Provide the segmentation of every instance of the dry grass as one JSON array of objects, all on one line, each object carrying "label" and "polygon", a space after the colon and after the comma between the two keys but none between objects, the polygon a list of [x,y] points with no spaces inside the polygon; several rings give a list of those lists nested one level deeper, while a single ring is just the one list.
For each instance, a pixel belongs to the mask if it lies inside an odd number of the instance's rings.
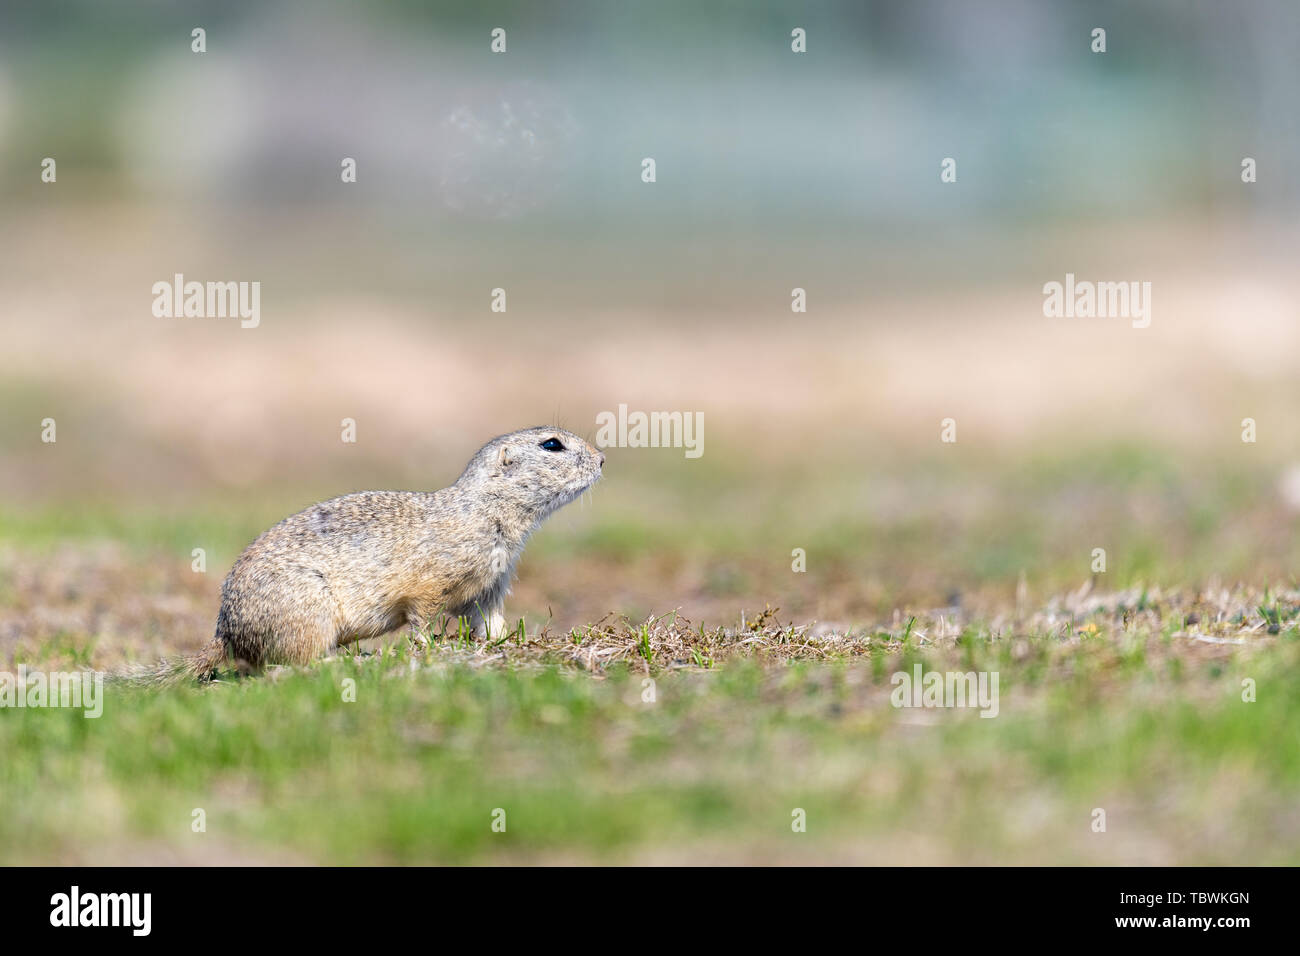
[{"label": "dry grass", "polygon": [[611,615],[592,624],[557,633],[545,624],[529,633],[524,622],[489,640],[466,640],[449,620],[437,623],[431,634],[432,643],[419,651],[427,657],[482,666],[565,665],[596,674],[613,664],[631,665],[646,672],[684,668],[706,669],[737,660],[750,660],[766,666],[805,662],[842,661],[898,652],[908,647],[935,653],[959,649],[963,643],[1007,644],[1015,655],[1027,653],[1026,639],[1053,641],[1060,649],[1059,658],[1067,661],[1083,642],[1110,643],[1120,652],[1127,641],[1161,636],[1162,654],[1204,661],[1227,659],[1235,649],[1269,647],[1284,628],[1293,637],[1300,608],[1300,592],[1217,587],[1169,592],[1143,588],[1096,594],[1089,583],[1070,595],[1058,596],[1039,609],[1008,610],[984,621],[959,607],[933,609],[863,627],[829,622],[781,622],[779,608],[769,608],[735,626],[698,627],[676,611],[636,621]]},{"label": "dry grass", "polygon": [[[518,618],[505,633],[486,640],[466,640],[452,621],[433,622],[427,656],[479,666],[560,665],[597,673],[617,663],[648,671],[685,668],[706,669],[742,658],[766,665],[864,658],[909,647],[934,653],[975,642],[1015,647],[1026,639],[1049,640],[1067,655],[1081,642],[1108,642],[1117,647],[1139,635],[1161,637],[1162,652],[1207,660],[1270,643],[1281,632],[1295,634],[1300,592],[1214,585],[1196,589],[1131,588],[1117,593],[1095,590],[1090,580],[1077,590],[1034,605],[1022,591],[1015,603],[975,596],[966,604],[894,611],[888,617],[862,622],[791,620],[770,606],[754,614],[738,608],[729,623],[697,622],[678,610],[637,619],[608,613],[589,624],[557,628],[552,621]],[[196,574],[178,561],[143,557],[111,544],[81,545],[68,543],[44,552],[0,549],[0,660],[46,660],[63,655],[101,667],[191,651],[208,639],[216,609],[216,576]],[[367,652],[393,645],[391,638],[363,644]]]}]

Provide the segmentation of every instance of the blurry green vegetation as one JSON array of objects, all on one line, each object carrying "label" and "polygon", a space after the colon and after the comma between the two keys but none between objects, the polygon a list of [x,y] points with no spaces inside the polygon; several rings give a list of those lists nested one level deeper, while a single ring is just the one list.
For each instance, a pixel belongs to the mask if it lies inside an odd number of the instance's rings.
[{"label": "blurry green vegetation", "polygon": [[[1107,550],[1106,583],[1120,589],[1145,580],[1184,585],[1216,576],[1232,580],[1291,580],[1300,558],[1300,543],[1276,493],[1276,472],[1247,459],[1209,458],[1152,445],[1119,442],[1053,449],[966,451],[960,457],[912,451],[861,462],[850,456],[810,474],[805,465],[766,460],[758,464],[740,450],[714,446],[708,455],[681,468],[680,451],[643,452],[633,470],[612,459],[607,478],[583,504],[571,506],[537,532],[527,555],[614,565],[641,558],[766,566],[784,575],[793,547],[804,547],[819,572],[874,576],[911,600],[941,600],[950,589],[1014,583],[1023,572],[1030,584],[1051,590],[1074,587],[1091,576],[1092,549]],[[391,469],[377,477],[331,476],[286,489],[260,488],[254,492],[185,490],[156,500],[55,498],[32,506],[0,506],[0,541],[27,548],[46,548],[63,541],[113,540],[141,553],[166,552],[186,557],[195,546],[206,547],[213,570],[228,564],[260,531],[314,501],[368,487],[421,488],[419,475]]]},{"label": "blurry green vegetation", "polygon": [[[642,702],[642,674],[617,664],[600,679],[559,667],[487,669],[450,660],[412,671],[406,657],[339,659],[296,674],[156,692],[111,688],[102,719],[56,710],[6,711],[0,720],[0,790],[7,800],[0,827],[4,863],[97,858],[121,862],[164,852],[193,862],[225,858],[339,863],[642,860],[825,860],[865,862],[1065,862],[1297,863],[1296,840],[1283,839],[1300,774],[1300,698],[1285,691],[1300,680],[1300,647],[1291,628],[1274,646],[1206,661],[1159,633],[1134,629],[1096,635],[1063,652],[1054,634],[995,642],[972,630],[945,653],[889,637],[864,661],[766,668],[736,660],[706,673],[655,669],[657,700]],[[1001,714],[989,721],[970,711],[928,711],[923,726],[888,704],[889,673],[918,663],[1000,671]],[[1092,807],[1108,808],[1108,833],[1090,833]],[[1258,702],[1240,701],[1242,675],[1258,679]],[[807,811],[808,834],[791,833],[791,811]],[[192,809],[207,813],[207,833],[190,832]],[[507,832],[490,829],[495,808],[506,810]],[[344,702],[344,679],[356,681],[356,702]],[[51,652],[49,666],[72,663],[65,653]]]}]

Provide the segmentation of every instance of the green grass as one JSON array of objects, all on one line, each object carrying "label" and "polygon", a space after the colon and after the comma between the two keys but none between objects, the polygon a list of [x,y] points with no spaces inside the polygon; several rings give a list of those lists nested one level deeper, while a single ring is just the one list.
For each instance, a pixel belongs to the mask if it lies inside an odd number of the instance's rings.
[{"label": "green grass", "polygon": [[[712,668],[665,667],[651,628],[631,628],[629,658],[593,674],[548,659],[485,667],[454,640],[413,661],[409,652],[328,661],[307,670],[158,692],[112,686],[101,719],[52,709],[0,711],[0,840],[4,862],[141,859],[163,851],[185,861],[240,859],[328,862],[649,861],[1063,862],[1300,863],[1292,807],[1300,772],[1300,652],[1294,628],[1256,647],[1203,657],[1184,640],[1137,627],[1064,642],[1055,633],[998,640],[975,628],[940,646],[918,647],[920,623],[909,627],[815,662],[736,656]],[[919,711],[891,707],[889,675],[919,661],[933,668],[998,670],[1002,713],[994,720],[958,709]],[[1109,830],[1093,834],[1090,813],[1105,807]],[[1258,701],[1241,701],[1241,679],[1257,681]],[[795,807],[807,811],[808,833],[790,830]],[[195,808],[206,812],[206,833],[190,830]],[[505,810],[506,832],[491,829],[496,809]],[[346,681],[355,681],[355,701],[345,700]]]},{"label": "green grass", "polygon": [[[153,692],[115,686],[98,721],[59,710],[0,710],[0,862],[297,861],[337,863],[538,861],[976,863],[1300,863],[1300,831],[1293,809],[1300,778],[1300,600],[1293,575],[1300,544],[1273,488],[1276,470],[1117,443],[1001,454],[964,448],[841,459],[815,475],[718,451],[684,469],[676,456],[647,457],[598,487],[594,509],[560,514],[531,543],[510,612],[530,622],[490,641],[438,639],[424,656],[342,658],[299,672]],[[255,534],[308,502],[367,482],[330,476],[345,487],[251,491],[228,497],[75,503],[53,495],[39,507],[0,507],[0,634],[12,665],[74,668],[194,645],[211,633],[216,580]],[[937,669],[998,671],[1001,715],[989,721],[963,710],[913,711],[890,706],[890,676],[920,660]],[[603,613],[676,608],[702,624],[667,617],[601,624]],[[768,602],[785,606],[794,626],[755,614]],[[208,575],[190,572],[193,547],[207,548]],[[1107,573],[1091,575],[1091,548],[1107,549]],[[807,549],[808,573],[791,573],[791,548]],[[552,610],[572,631],[538,632]],[[808,832],[791,832],[793,809],[807,811]],[[1107,810],[1107,832],[1091,831],[1093,809]],[[813,619],[838,623],[836,635],[805,627]],[[194,809],[206,811],[206,833],[191,832]],[[1245,678],[1256,681],[1257,701],[1241,701]],[[495,809],[505,810],[506,832],[492,831]],[[356,681],[356,701],[344,701],[344,680]],[[1010,599],[1022,574],[1028,597]]]}]

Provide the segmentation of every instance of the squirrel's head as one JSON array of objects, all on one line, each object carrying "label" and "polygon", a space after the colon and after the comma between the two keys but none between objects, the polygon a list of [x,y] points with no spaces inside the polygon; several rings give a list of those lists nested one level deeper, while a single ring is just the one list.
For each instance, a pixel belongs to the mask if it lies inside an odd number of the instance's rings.
[{"label": "squirrel's head", "polygon": [[481,448],[468,465],[460,481],[472,480],[484,484],[481,492],[513,501],[532,510],[539,519],[575,499],[600,478],[606,455],[577,435],[556,427],[534,427],[494,438]]}]

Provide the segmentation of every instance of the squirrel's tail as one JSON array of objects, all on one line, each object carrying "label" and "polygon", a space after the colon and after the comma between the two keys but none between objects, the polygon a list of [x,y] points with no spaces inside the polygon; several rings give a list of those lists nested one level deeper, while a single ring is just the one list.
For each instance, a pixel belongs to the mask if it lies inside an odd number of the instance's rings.
[{"label": "squirrel's tail", "polygon": [[153,665],[138,665],[113,675],[113,681],[132,685],[161,687],[189,681],[209,682],[216,670],[226,658],[225,640],[220,636],[216,636],[193,655],[183,656],[160,661]]}]

